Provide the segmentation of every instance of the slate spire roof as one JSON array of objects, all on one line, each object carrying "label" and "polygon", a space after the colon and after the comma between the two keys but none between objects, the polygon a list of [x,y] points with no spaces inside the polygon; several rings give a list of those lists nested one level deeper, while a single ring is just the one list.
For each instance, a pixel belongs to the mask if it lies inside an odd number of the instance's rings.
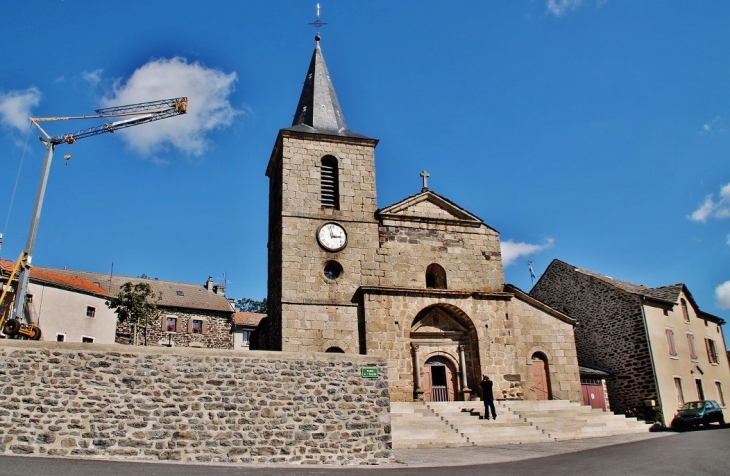
[{"label": "slate spire roof", "polygon": [[316,43],[315,47],[291,127],[286,130],[351,137],[366,138],[362,135],[349,130],[343,114],[320,47],[319,37],[316,37]]}]

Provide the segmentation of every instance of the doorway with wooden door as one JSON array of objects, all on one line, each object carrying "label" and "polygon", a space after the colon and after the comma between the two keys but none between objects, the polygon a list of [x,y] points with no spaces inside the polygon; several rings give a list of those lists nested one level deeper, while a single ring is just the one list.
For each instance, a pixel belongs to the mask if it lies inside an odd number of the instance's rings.
[{"label": "doorway with wooden door", "polygon": [[456,366],[448,358],[441,356],[433,356],[427,360],[423,368],[424,401],[454,401],[457,387],[457,373]]},{"label": "doorway with wooden door", "polygon": [[541,352],[537,352],[533,354],[531,359],[532,375],[533,384],[530,391],[534,392],[535,399],[540,400],[549,400],[552,398],[549,377],[547,357]]}]

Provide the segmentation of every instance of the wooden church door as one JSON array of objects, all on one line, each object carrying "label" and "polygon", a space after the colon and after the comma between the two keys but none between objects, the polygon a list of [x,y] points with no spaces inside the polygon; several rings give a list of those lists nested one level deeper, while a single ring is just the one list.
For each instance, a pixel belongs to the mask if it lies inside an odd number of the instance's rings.
[{"label": "wooden church door", "polygon": [[532,374],[533,378],[535,395],[537,400],[549,400],[550,396],[549,383],[547,369],[547,362],[538,356],[536,355],[532,357]]}]

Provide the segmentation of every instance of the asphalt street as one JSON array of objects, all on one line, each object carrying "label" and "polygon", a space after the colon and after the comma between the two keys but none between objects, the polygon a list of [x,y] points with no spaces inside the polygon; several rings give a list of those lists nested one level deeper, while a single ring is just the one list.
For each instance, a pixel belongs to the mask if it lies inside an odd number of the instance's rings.
[{"label": "asphalt street", "polygon": [[253,474],[266,476],[347,474],[353,476],[380,474],[407,475],[440,475],[447,471],[457,471],[459,476],[486,475],[508,476],[513,475],[580,474],[617,475],[730,475],[730,428],[715,427],[679,433],[670,432],[635,436],[601,438],[539,444],[416,450],[396,450],[394,463],[376,467],[281,465],[225,465],[165,463],[136,463],[115,461],[58,459],[36,457],[0,456],[0,475],[65,476],[91,475],[96,476],[198,476],[236,476]]}]

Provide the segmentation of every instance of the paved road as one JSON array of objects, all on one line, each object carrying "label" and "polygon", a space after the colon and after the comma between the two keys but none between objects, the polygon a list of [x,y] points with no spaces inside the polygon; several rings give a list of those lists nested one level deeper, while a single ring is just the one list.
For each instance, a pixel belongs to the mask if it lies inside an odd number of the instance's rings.
[{"label": "paved road", "polygon": [[444,474],[444,466],[461,476],[482,475],[509,476],[513,475],[576,474],[589,474],[625,476],[634,475],[730,475],[730,428],[715,427],[698,431],[601,438],[558,443],[420,450],[400,450],[395,452],[397,462],[389,465],[363,468],[351,467],[248,465],[225,466],[152,463],[131,463],[114,461],[80,460],[0,456],[0,476],[12,475],[51,476],[138,476],[237,476],[254,474],[268,476],[346,474],[350,476],[372,476],[376,474],[433,476]]}]

